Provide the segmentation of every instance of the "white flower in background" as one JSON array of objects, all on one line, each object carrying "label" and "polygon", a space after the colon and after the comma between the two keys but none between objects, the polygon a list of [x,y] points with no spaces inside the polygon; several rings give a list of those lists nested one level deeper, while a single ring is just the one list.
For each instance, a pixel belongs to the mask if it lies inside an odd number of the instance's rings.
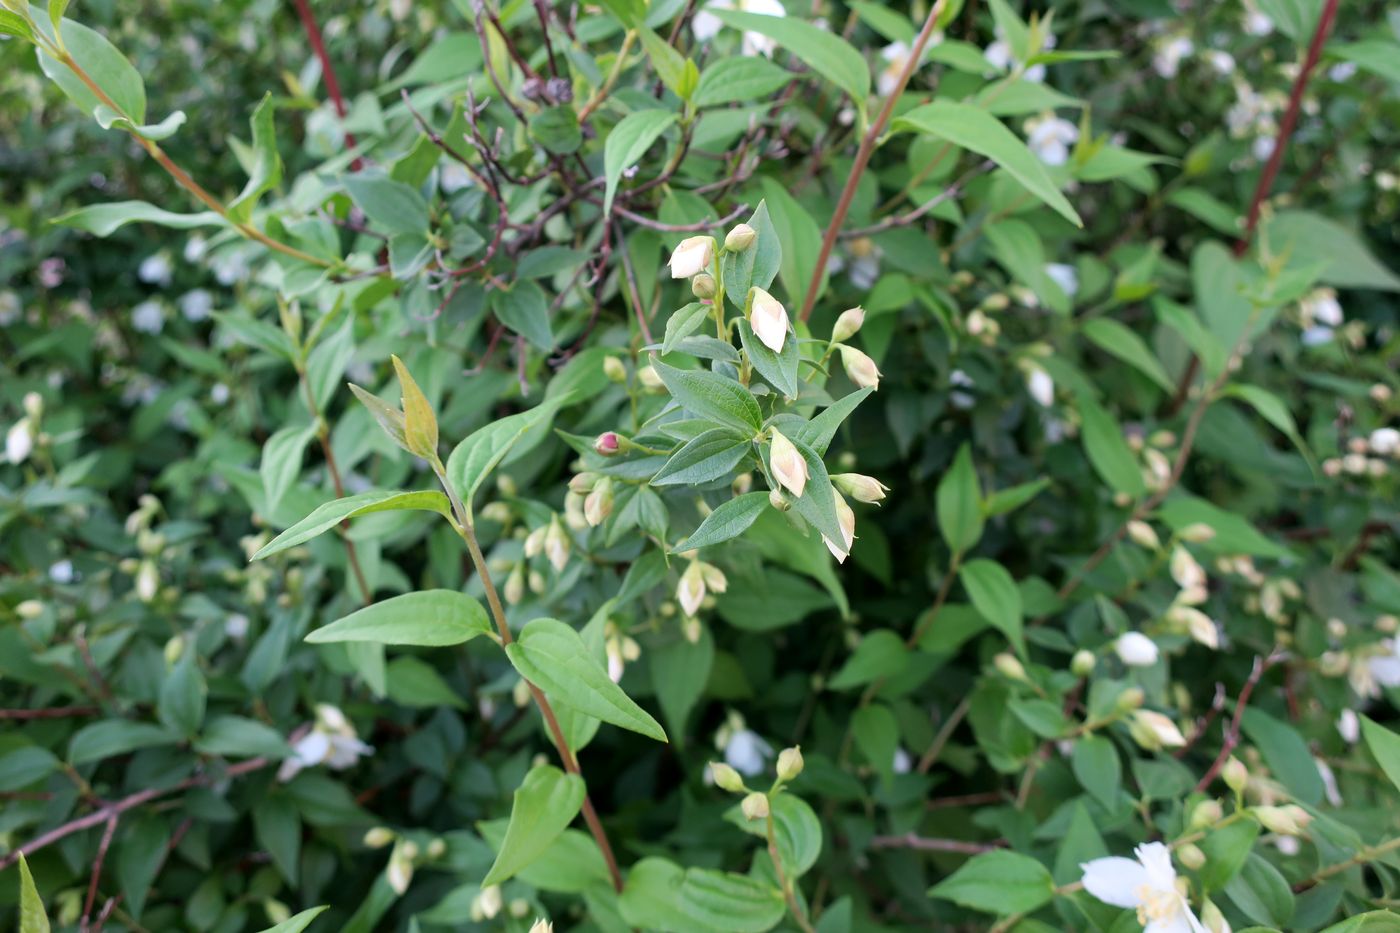
[{"label": "white flower in background", "polygon": [[1171,576],[1182,590],[1191,590],[1206,585],[1207,579],[1204,570],[1187,549],[1179,545],[1173,551],[1170,562],[1170,568]]},{"label": "white flower in background", "polygon": [[881,56],[885,63],[877,78],[877,89],[880,97],[888,97],[894,94],[898,87],[900,77],[908,64],[912,50],[906,42],[897,41],[882,48]]},{"label": "white flower in background", "polygon": [[222,251],[212,259],[210,264],[216,279],[222,286],[231,286],[249,278],[251,271],[249,250],[236,246]]},{"label": "white flower in background", "polygon": [[1223,76],[1233,74],[1236,64],[1234,57],[1225,51],[1212,49],[1204,52],[1202,56],[1215,73]]},{"label": "white flower in background", "polygon": [[301,769],[323,765],[336,770],[344,770],[356,764],[360,758],[373,752],[373,748],[359,740],[353,726],[338,708],[329,704],[316,704],[316,720],[311,730],[293,744],[291,756],[283,761],[278,771],[278,780],[284,782],[291,780]]},{"label": "white flower in background", "polygon": [[1338,82],[1345,82],[1350,80],[1358,72],[1358,67],[1355,62],[1345,61],[1332,65],[1327,72],[1329,79]]},{"label": "white flower in background", "polygon": [[701,272],[705,271],[711,266],[716,246],[714,238],[710,236],[695,236],[683,240],[672,253],[669,264],[672,279],[690,278]]},{"label": "white flower in background", "polygon": [[1324,787],[1324,796],[1332,806],[1339,807],[1344,804],[1334,772],[1326,762],[1320,758],[1314,757],[1314,762]]},{"label": "white flower in background", "polygon": [[904,774],[909,773],[912,769],[913,762],[910,753],[903,746],[898,746],[895,751],[892,764],[892,771],[896,774]]},{"label": "white flower in background", "polygon": [[1079,280],[1076,267],[1070,264],[1058,263],[1049,263],[1044,266],[1046,275],[1069,297],[1073,298],[1079,290]]},{"label": "white flower in background", "polygon": [[145,603],[153,601],[158,592],[160,579],[158,569],[154,561],[147,559],[140,563],[136,579],[136,592],[139,600]]},{"label": "white flower in background", "polygon": [[834,275],[845,270],[853,285],[862,290],[870,290],[879,278],[881,267],[879,249],[869,237],[862,237],[852,240],[846,248],[850,258],[834,252],[829,256],[827,266],[829,273]]},{"label": "white flower in background", "polygon": [[1110,857],[1096,859],[1081,865],[1083,887],[1097,899],[1113,906],[1135,910],[1145,933],[1206,933],[1205,929],[1193,913],[1185,896],[1177,886],[1177,875],[1172,864],[1170,849],[1164,843],[1154,842],[1137,847],[1134,851],[1136,858]]},{"label": "white flower in background", "polygon": [[1069,147],[1079,139],[1079,129],[1075,124],[1058,117],[1051,113],[1047,113],[1026,122],[1025,127],[1028,145],[1043,163],[1053,166],[1063,165],[1068,160],[1070,152]]},{"label": "white flower in background", "polygon": [[139,332],[153,335],[161,332],[164,324],[164,311],[158,302],[154,300],[146,300],[133,307],[131,311],[131,326]]},{"label": "white flower in background", "polygon": [[746,776],[753,776],[764,772],[766,761],[774,755],[772,747],[754,732],[746,727],[743,717],[736,713],[731,713],[725,724],[716,734],[716,747],[722,751],[725,762],[737,771]]},{"label": "white flower in background", "polygon": [[974,387],[975,383],[964,371],[959,369],[952,371],[949,375],[949,384],[955,388],[950,392],[950,401],[954,408],[965,410],[974,406],[975,398],[972,394],[958,390]]},{"label": "white flower in background", "polygon": [[1332,328],[1317,326],[1304,330],[1300,336],[1300,341],[1304,346],[1313,347],[1324,345],[1332,341],[1335,335]]},{"label": "white flower in background", "polygon": [[217,383],[210,389],[210,399],[215,405],[222,406],[228,402],[231,393],[227,384],[223,383]]},{"label": "white flower in background", "polygon": [[14,291],[0,291],[0,327],[8,327],[19,319],[21,307],[18,296]]},{"label": "white flower in background", "polygon": [[1312,291],[1300,301],[1300,306],[1305,322],[1332,328],[1340,326],[1344,321],[1344,313],[1334,288],[1320,288]]},{"label": "white flower in background", "polygon": [[[995,40],[984,50],[984,59],[998,71],[1005,71],[1011,66],[1019,64],[1014,58],[1012,48],[1003,31],[998,25],[995,29]],[[1046,74],[1046,65],[1038,64],[1025,69],[1023,76],[1026,80],[1037,83],[1043,82]],[[1056,45],[1057,39],[1053,34],[1045,33],[1042,51],[1053,49]]]},{"label": "white flower in background", "polygon": [[1379,455],[1391,455],[1400,449],[1400,430],[1389,427],[1375,429],[1369,436],[1368,443],[1371,451]]},{"label": "white flower in background", "polygon": [[1255,138],[1251,145],[1251,153],[1257,161],[1264,162],[1268,160],[1273,154],[1276,143],[1275,137],[1270,135],[1262,135]]},{"label": "white flower in background", "polygon": [[443,193],[450,195],[473,184],[473,179],[465,167],[456,161],[449,159],[442,166],[439,173],[439,186]]},{"label": "white flower in background", "polygon": [[1360,727],[1358,714],[1352,709],[1344,709],[1337,720],[1336,727],[1339,734],[1348,744],[1354,744],[1360,739]]},{"label": "white flower in background", "polygon": [[748,319],[749,324],[759,341],[775,353],[781,352],[790,326],[787,312],[781,303],[765,290],[756,287],[752,289]]},{"label": "white flower in background", "polygon": [[1026,367],[1025,372],[1025,378],[1027,390],[1031,397],[1042,407],[1050,407],[1054,402],[1054,394],[1055,388],[1053,379],[1042,367],[1033,364]]},{"label": "white flower in background", "polygon": [[503,892],[500,885],[492,885],[481,889],[477,896],[471,904],[469,914],[473,922],[478,923],[492,919],[499,914],[504,906]]},{"label": "white flower in background", "polygon": [[49,569],[49,577],[55,583],[62,585],[72,583],[76,577],[74,566],[72,561],[65,559],[54,563]]},{"label": "white flower in background", "polygon": [[186,262],[195,263],[204,257],[207,249],[207,241],[202,235],[194,234],[187,240],[183,249],[183,257]]},{"label": "white flower in background", "polygon": [[176,302],[186,319],[192,322],[199,322],[207,319],[212,311],[214,300],[212,293],[205,289],[200,288],[189,291],[182,295]]},{"label": "white flower in background", "polygon": [[529,930],[529,933],[553,933],[553,926],[551,922],[541,918],[536,920]]},{"label": "white flower in background", "polygon": [[1114,650],[1126,666],[1150,666],[1156,663],[1159,657],[1159,648],[1151,638],[1138,632],[1127,632],[1117,638],[1114,643]]},{"label": "white flower in background", "polygon": [[1350,679],[1353,687],[1360,696],[1367,697],[1378,697],[1382,688],[1391,688],[1400,687],[1400,642],[1393,638],[1386,638],[1373,647],[1373,653],[1367,656],[1358,656],[1353,662],[1350,668]]},{"label": "white flower in background", "polygon": [[[696,39],[703,42],[709,40],[719,33],[724,24],[709,10],[737,10],[754,14],[781,17],[786,16],[786,11],[780,0],[711,0],[696,13],[691,27]],[[745,31],[743,35],[742,54],[771,56],[776,46],[776,41],[760,33]]]},{"label": "white flower in background", "polygon": [[1187,605],[1173,605],[1166,614],[1167,620],[1185,629],[1193,640],[1211,649],[1219,649],[1219,632],[1214,620],[1198,609]]},{"label": "white flower in background", "polygon": [[235,640],[240,641],[247,636],[250,626],[250,621],[246,615],[236,613],[231,615],[225,620],[224,630],[226,635]]},{"label": "white flower in background", "polygon": [[1251,0],[1245,0],[1244,4],[1246,13],[1243,22],[1243,28],[1248,35],[1259,37],[1269,35],[1274,29],[1274,24],[1271,18],[1259,10]]},{"label": "white flower in background", "polygon": [[1182,61],[1193,54],[1195,47],[1193,42],[1189,37],[1182,35],[1161,38],[1154,44],[1153,69],[1163,78],[1170,79],[1177,76]]},{"label": "white flower in background", "polygon": [[163,252],[146,257],[139,265],[137,273],[140,280],[145,283],[164,287],[170,284],[173,270],[169,256]]},{"label": "white flower in background", "polygon": [[25,461],[31,455],[34,445],[34,438],[30,419],[24,418],[12,425],[6,434],[5,449],[6,458],[10,463],[19,464]]}]

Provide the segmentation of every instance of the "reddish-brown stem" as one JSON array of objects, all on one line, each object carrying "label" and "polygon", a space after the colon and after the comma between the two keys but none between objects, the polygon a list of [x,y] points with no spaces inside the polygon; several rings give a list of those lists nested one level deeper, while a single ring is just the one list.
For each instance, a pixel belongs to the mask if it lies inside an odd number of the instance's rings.
[{"label": "reddish-brown stem", "polygon": [[0,709],[0,720],[21,720],[50,719],[96,715],[102,711],[98,706],[69,706],[60,707],[33,709]]},{"label": "reddish-brown stem", "polygon": [[944,0],[937,0],[930,10],[923,26],[915,41],[893,91],[886,98],[875,120],[862,136],[858,150],[832,217],[827,227],[806,293],[799,319],[805,322],[810,316],[835,241],[839,234],[861,179],[877,143],[889,121],[896,103],[921,61],[924,50],[932,35],[945,6]]},{"label": "reddish-brown stem", "polygon": [[87,933],[90,927],[89,922],[98,892],[99,881],[106,856],[119,821],[119,816],[115,814],[108,818],[92,867],[88,891],[84,906],[79,928],[82,933]]},{"label": "reddish-brown stem", "polygon": [[1251,673],[1243,686],[1237,699],[1234,714],[1224,731],[1221,749],[1211,766],[1196,785],[1194,792],[1199,793],[1205,790],[1221,771],[1240,739],[1242,718],[1253,691],[1266,671],[1279,660],[1278,656],[1272,655],[1268,658],[1261,658],[1256,656]]},{"label": "reddish-brown stem", "polygon": [[[338,116],[343,122],[348,112],[333,65],[326,49],[322,34],[308,0],[294,0],[305,33],[314,53],[320,64],[327,91]],[[356,141],[352,133],[346,132],[345,141],[347,147],[353,149],[356,145]],[[362,160],[357,156],[351,163],[351,169],[357,171],[362,167]]]}]

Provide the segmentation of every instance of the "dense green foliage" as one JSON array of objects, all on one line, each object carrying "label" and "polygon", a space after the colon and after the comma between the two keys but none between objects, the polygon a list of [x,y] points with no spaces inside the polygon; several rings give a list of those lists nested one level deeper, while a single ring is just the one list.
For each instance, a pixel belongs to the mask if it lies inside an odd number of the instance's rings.
[{"label": "dense green foliage", "polygon": [[1396,475],[1400,475],[1400,14],[1329,0],[924,3],[635,0],[328,4],[0,2],[0,431],[0,916],[20,930],[462,930],[699,931],[981,930],[1400,930],[1400,585]]}]

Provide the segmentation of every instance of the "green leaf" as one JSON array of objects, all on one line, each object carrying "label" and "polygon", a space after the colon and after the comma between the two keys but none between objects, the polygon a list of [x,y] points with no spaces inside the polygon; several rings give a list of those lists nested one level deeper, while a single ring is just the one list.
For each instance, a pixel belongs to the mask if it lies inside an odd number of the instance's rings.
[{"label": "green leaf", "polygon": [[547,351],[554,347],[554,339],[548,312],[548,300],[543,290],[533,281],[516,281],[511,288],[492,291],[490,301],[492,310],[501,324],[514,333],[524,337],[538,348]]},{"label": "green leaf", "polygon": [[1307,743],[1294,727],[1254,707],[1245,708],[1241,723],[1244,733],[1260,751],[1273,776],[1302,804],[1317,806],[1323,799],[1324,785]]},{"label": "green leaf", "polygon": [[726,428],[717,428],[705,432],[690,440],[672,455],[661,469],[650,481],[654,486],[677,485],[697,485],[714,481],[729,474],[752,449],[751,439]]},{"label": "green leaf", "polygon": [[1268,16],[1281,31],[1299,45],[1307,43],[1314,30],[1322,5],[1318,0],[1258,0],[1259,9]]},{"label": "green leaf", "polygon": [[124,754],[142,749],[173,744],[178,740],[178,735],[154,724],[119,720],[105,720],[85,726],[72,736],[69,744],[68,759],[71,764],[78,765]]},{"label": "green leaf", "polygon": [[291,752],[282,735],[270,726],[256,720],[234,715],[215,716],[207,725],[195,745],[196,750],[207,755],[249,758],[262,756],[281,759]]},{"label": "green leaf", "polygon": [[798,375],[799,356],[796,337],[791,334],[786,335],[781,353],[775,353],[759,340],[746,320],[740,318],[738,325],[741,344],[755,370],[786,398],[795,398],[800,390]]},{"label": "green leaf", "polygon": [[116,873],[125,897],[126,910],[139,920],[155,879],[165,861],[171,836],[169,823],[163,815],[144,814],[131,821],[123,821],[121,827],[124,832],[116,848]]},{"label": "green leaf", "polygon": [[293,800],[285,794],[273,793],[261,797],[253,804],[252,813],[255,835],[258,845],[267,851],[281,876],[293,887],[297,884],[301,857],[302,825],[300,814]]},{"label": "green leaf", "polygon": [[787,910],[781,891],[763,880],[737,874],[702,868],[690,868],[685,873],[678,900],[680,928],[684,930],[715,930],[730,933],[764,933],[779,922]]},{"label": "green leaf", "polygon": [[684,883],[685,873],[681,867],[665,859],[652,856],[641,859],[629,870],[624,889],[619,898],[619,908],[627,924],[636,928],[672,933],[678,933],[680,890]]},{"label": "green leaf", "polygon": [[338,499],[324,504],[284,531],[253,555],[252,560],[259,560],[312,539],[346,520],[361,515],[385,511],[418,510],[434,511],[446,517],[451,517],[451,506],[446,496],[436,491],[409,492],[387,491],[376,491]]},{"label": "green leaf", "polygon": [[1193,310],[1161,296],[1154,296],[1151,303],[1154,313],[1160,322],[1173,329],[1200,359],[1202,372],[1206,379],[1214,379],[1223,369],[1227,360],[1227,349],[1203,323]]},{"label": "green leaf", "polygon": [[831,679],[827,686],[832,690],[847,690],[879,680],[898,676],[908,664],[909,652],[901,638],[889,629],[879,629],[862,637],[851,655]]},{"label": "green leaf", "polygon": [[715,651],[714,640],[708,628],[701,626],[696,642],[683,637],[648,652],[651,680],[671,737],[677,746],[684,746],[686,720],[703,695],[713,666]]},{"label": "green leaf", "polygon": [[493,631],[485,609],[473,598],[457,591],[439,589],[407,593],[375,603],[309,633],[305,639],[312,643],[347,642],[370,642],[392,645],[441,646],[456,645]]},{"label": "green leaf", "polygon": [[689,537],[674,549],[679,552],[715,545],[733,539],[748,529],[769,505],[769,495],[764,492],[751,492],[734,498],[715,508]]},{"label": "green leaf", "polygon": [[635,703],[609,678],[605,668],[590,655],[577,631],[555,619],[539,618],[527,624],[516,641],[506,647],[509,659],[524,678],[546,692],[552,700],[585,714],[664,742],[667,737],[658,722]]},{"label": "green leaf", "polygon": [[637,34],[646,53],[657,75],[665,86],[683,100],[689,97],[686,86],[686,60],[684,56],[644,24],[637,28]]},{"label": "green leaf", "polygon": [[265,193],[278,185],[282,180],[283,166],[276,144],[273,97],[269,91],[263,98],[254,111],[250,121],[252,137],[252,163],[248,168],[249,178],[242,191],[227,207],[229,213],[234,220],[245,222],[250,219],[259,199]]},{"label": "green leaf", "polygon": [[34,31],[23,17],[16,13],[6,10],[0,10],[0,35],[15,37],[32,43],[36,41]]},{"label": "green leaf", "polygon": [[[610,888],[611,882],[607,866],[597,845],[589,834],[576,829],[566,829],[536,858],[517,875],[520,880],[543,890],[574,894],[580,894],[603,887]],[[495,851],[499,851],[504,842],[509,823],[507,819],[478,822],[477,826],[482,835]],[[474,884],[472,890],[473,896],[480,888]]]},{"label": "green leaf", "polygon": [[386,691],[389,698],[400,705],[418,708],[453,707],[465,709],[467,705],[437,671],[434,667],[421,658],[407,655],[394,658],[386,667]]},{"label": "green leaf", "polygon": [[11,792],[21,790],[45,778],[61,767],[58,758],[51,752],[44,748],[36,746],[24,746],[12,750],[0,756],[0,792]]},{"label": "green leaf", "polygon": [[1249,405],[1263,418],[1287,437],[1311,465],[1313,461],[1311,453],[1299,430],[1292,414],[1283,400],[1273,393],[1261,387],[1246,384],[1232,383],[1225,388],[1224,394],[1240,399]]},{"label": "green leaf", "polygon": [[716,373],[697,370],[680,370],[655,360],[652,366],[675,400],[684,408],[698,417],[732,427],[748,436],[756,434],[762,423],[762,414],[757,402],[748,389],[736,381]]},{"label": "green leaf", "polygon": [[994,851],[977,855],[929,891],[930,896],[945,899],[977,911],[1003,916],[1032,911],[1049,901],[1054,896],[1054,883],[1050,872],[1039,862],[1029,856],[1007,851]]},{"label": "green leaf", "polygon": [[766,202],[761,200],[746,223],[757,233],[754,242],[747,250],[724,252],[721,257],[721,273],[726,295],[730,303],[741,312],[746,310],[749,292],[752,287],[768,290],[781,268],[783,251],[779,236],[770,217]]},{"label": "green leaf", "polygon": [[1115,491],[1138,497],[1145,493],[1146,487],[1139,467],[1118,423],[1109,412],[1086,394],[1081,394],[1077,400],[1082,423],[1082,440],[1086,454],[1099,476]]},{"label": "green leaf", "polygon": [[202,724],[206,709],[207,685],[196,661],[192,646],[188,645],[161,685],[158,709],[159,718],[166,726],[187,737],[196,734]]},{"label": "green leaf", "polygon": [[1217,553],[1268,557],[1283,560],[1294,559],[1293,552],[1267,537],[1240,515],[1198,498],[1179,493],[1174,495],[1158,509],[1158,515],[1175,533],[1197,523],[1206,524],[1216,532],[1216,536],[1202,546]]},{"label": "green leaf", "polygon": [[265,497],[265,507],[268,513],[275,513],[283,498],[300,473],[305,448],[317,435],[316,425],[286,426],[270,436],[263,449],[260,471]]},{"label": "green leaf", "polygon": [[1023,638],[1023,609],[1021,595],[1010,573],[997,562],[982,557],[968,562],[959,568],[959,575],[975,609],[1008,638],[1019,653],[1025,654]]},{"label": "green leaf", "polygon": [[807,445],[819,454],[825,454],[837,430],[854,409],[875,390],[869,388],[863,388],[844,396],[815,416],[795,432],[789,435],[793,440]]},{"label": "green leaf", "polygon": [[520,787],[514,793],[509,825],[502,845],[492,866],[482,882],[483,887],[501,883],[514,876],[536,859],[561,835],[578,813],[584,800],[586,791],[583,779],[576,774],[566,774],[554,766],[542,764],[530,769]]},{"label": "green leaf", "polygon": [[147,139],[159,141],[169,138],[186,122],[188,116],[182,111],[176,110],[158,124],[137,125],[104,104],[100,104],[93,112],[94,117],[105,130],[115,128],[128,131]]},{"label": "green leaf", "polygon": [[1279,212],[1267,222],[1263,231],[1275,255],[1293,254],[1296,261],[1324,261],[1326,265],[1321,277],[1322,283],[1338,287],[1400,291],[1400,277],[1380,262],[1356,233],[1327,217],[1311,211],[1294,210]]},{"label": "green leaf", "polygon": [[1295,901],[1289,883],[1275,867],[1257,853],[1251,853],[1238,874],[1225,886],[1225,893],[1248,918],[1258,923],[1280,929],[1289,929],[1295,910]]},{"label": "green leaf", "polygon": [[[776,178],[764,176],[762,180],[764,199],[775,236],[774,241],[780,248],[779,275],[789,300],[798,305],[803,303],[814,272],[822,238],[822,231],[805,206]],[[827,275],[824,269],[817,283],[817,294],[821,295],[826,289]],[[791,382],[796,383],[796,354],[794,349]],[[785,394],[795,397],[796,391]]]},{"label": "green leaf", "polygon": [[958,451],[951,465],[939,482],[936,493],[937,518],[941,533],[950,550],[956,553],[966,552],[976,545],[982,536],[984,525],[982,496],[969,444],[964,443]]},{"label": "green leaf", "polygon": [[357,173],[346,177],[342,180],[348,194],[373,225],[390,234],[422,234],[429,229],[429,213],[427,203],[417,189],[383,175]]},{"label": "green leaf", "polygon": [[607,136],[604,147],[604,173],[605,177],[604,216],[610,214],[611,206],[623,172],[639,161],[651,146],[677,119],[677,113],[668,110],[650,109],[635,112],[622,119]]},{"label": "green leaf", "polygon": [[86,231],[100,237],[105,237],[126,224],[136,222],[150,222],[177,229],[189,229],[206,226],[219,226],[224,224],[223,218],[212,211],[184,214],[169,211],[146,202],[133,200],[88,206],[61,215],[53,219],[53,223]]},{"label": "green leaf", "polygon": [[1400,928],[1400,915],[1390,911],[1377,910],[1353,916],[1337,924],[1326,927],[1321,933],[1396,933]]},{"label": "green leaf", "polygon": [[19,856],[20,882],[19,905],[19,933],[50,933],[50,924],[23,852]]},{"label": "green leaf", "polygon": [[1047,739],[1058,739],[1065,735],[1070,725],[1058,703],[1049,699],[1012,697],[1006,705],[1014,717],[1039,737]]},{"label": "green leaf", "polygon": [[[781,793],[771,798],[770,808],[774,826],[774,836],[784,870],[797,877],[808,871],[815,863],[820,854],[823,836],[820,822],[812,809],[804,800],[790,793]],[[753,836],[766,840],[767,829],[765,820],[748,820],[737,804],[725,813],[726,820]]]},{"label": "green leaf", "polygon": [[1017,137],[992,115],[973,105],[941,99],[911,110],[893,121],[892,131],[907,129],[929,134],[993,160],[1039,199],[1078,227],[1083,226],[1080,218],[1048,175],[1043,165]]},{"label": "green leaf", "polygon": [[1086,337],[1106,351],[1137,369],[1168,393],[1174,392],[1176,387],[1160,363],[1141,337],[1120,322],[1106,318],[1093,318],[1084,323],[1082,330]]},{"label": "green leaf", "polygon": [[847,42],[834,33],[806,22],[789,17],[768,16],[717,7],[712,13],[727,25],[740,30],[757,33],[772,39],[781,47],[802,61],[816,72],[849,94],[857,107],[863,109],[870,92],[870,70],[863,56]]},{"label": "green leaf", "polygon": [[[116,107],[120,114],[136,125],[144,124],[146,113],[146,94],[142,76],[125,56],[102,35],[74,20],[63,19],[61,23],[63,41],[70,55]],[[91,114],[104,103],[81,78],[66,65],[52,58],[41,49],[36,49],[41,70],[76,104],[85,112]]]},{"label": "green leaf", "polygon": [[801,497],[795,500],[794,509],[840,550],[846,551],[836,510],[835,492],[823,461],[811,448],[799,441],[792,439],[793,445],[806,461],[809,477]]},{"label": "green leaf", "polygon": [[916,29],[907,17],[881,4],[866,0],[851,0],[849,5],[863,21],[891,43],[902,43],[907,46],[912,46],[916,37]]},{"label": "green leaf", "polygon": [[571,106],[558,105],[544,108],[530,119],[529,126],[531,135],[550,152],[561,155],[571,155],[579,149],[583,142],[583,135],[578,120],[576,111]]},{"label": "green leaf", "polygon": [[318,906],[301,912],[274,926],[266,929],[261,933],[302,933],[316,917],[328,909],[328,906]]},{"label": "green leaf", "polygon": [[1117,751],[1110,739],[1100,736],[1087,736],[1076,741],[1071,756],[1071,767],[1077,780],[1107,811],[1113,811],[1116,807],[1121,787],[1122,765]]},{"label": "green leaf", "polygon": [[558,409],[572,400],[572,393],[564,393],[547,399],[532,409],[499,419],[479,429],[460,442],[451,453],[445,468],[448,479],[467,510],[469,521],[473,514],[473,497],[492,470],[502,462],[520,440],[534,429],[550,423]]},{"label": "green leaf", "polygon": [[1199,845],[1208,858],[1200,873],[1201,884],[1206,892],[1222,889],[1238,872],[1248,857],[1259,833],[1259,825],[1250,819],[1216,829],[1208,834]]},{"label": "green leaf", "polygon": [[665,354],[672,352],[680,342],[700,327],[710,317],[711,309],[709,305],[698,302],[691,302],[674,312],[667,321],[661,352]]},{"label": "green leaf", "polygon": [[1377,37],[1350,43],[1335,44],[1329,43],[1327,47],[1327,55],[1352,62],[1364,69],[1393,82],[1400,83],[1400,44],[1390,39]]},{"label": "green leaf", "polygon": [[1366,746],[1391,782],[1400,790],[1400,736],[1373,721],[1363,714],[1361,718],[1362,733]]},{"label": "green leaf", "polygon": [[988,517],[1006,514],[1028,503],[1050,485],[1049,478],[1042,478],[994,492],[983,501],[983,512]]},{"label": "green leaf", "polygon": [[745,102],[765,100],[795,77],[763,56],[731,56],[714,61],[702,72],[694,101],[695,106],[703,108],[737,102]]}]

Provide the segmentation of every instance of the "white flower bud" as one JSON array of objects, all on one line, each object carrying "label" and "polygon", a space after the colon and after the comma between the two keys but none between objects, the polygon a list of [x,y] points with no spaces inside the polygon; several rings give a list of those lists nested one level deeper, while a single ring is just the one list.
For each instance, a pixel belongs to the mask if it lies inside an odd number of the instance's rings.
[{"label": "white flower bud", "polygon": [[884,499],[888,488],[870,476],[856,473],[841,473],[830,476],[837,489],[860,502],[872,504],[877,504]]},{"label": "white flower bud", "polygon": [[611,381],[617,383],[621,383],[626,381],[627,375],[626,367],[622,360],[616,356],[609,356],[606,357],[603,363],[603,370],[606,377]]},{"label": "white flower bud", "polygon": [[1114,650],[1126,666],[1150,666],[1158,662],[1159,654],[1159,649],[1153,640],[1139,632],[1127,632],[1120,636],[1114,643]]},{"label": "white flower bud", "polygon": [[1153,551],[1160,549],[1160,541],[1154,529],[1144,521],[1134,519],[1127,524],[1127,533],[1130,539],[1140,546]]},{"label": "white flower bud", "polygon": [[839,346],[843,367],[848,377],[859,387],[877,389],[881,375],[872,358],[859,349],[843,344]]},{"label": "white flower bud", "polygon": [[363,844],[372,849],[379,849],[389,844],[395,840],[396,834],[387,827],[380,826],[369,829],[363,838]]},{"label": "white flower bud", "polygon": [[1027,676],[1023,665],[1015,656],[1009,653],[1003,652],[996,655],[993,660],[993,664],[996,670],[1008,679],[1019,681],[1025,681]]},{"label": "white flower bud", "polygon": [[775,479],[795,497],[801,498],[809,476],[807,464],[804,458],[791,441],[774,427],[772,434],[770,453],[770,465]]},{"label": "white flower bud", "polygon": [[763,289],[755,287],[750,290],[749,300],[748,321],[754,333],[762,344],[776,353],[781,352],[790,326],[787,313],[784,306]]},{"label": "white flower bud", "polygon": [[709,767],[714,783],[722,789],[734,793],[746,791],[742,777],[736,769],[723,762],[710,762]]},{"label": "white flower bud", "polygon": [[839,546],[824,534],[821,539],[839,563],[843,563],[850,551],[855,539],[854,533],[856,518],[853,511],[840,493],[835,493],[835,507],[839,526],[842,536],[842,542]]},{"label": "white flower bud", "polygon": [[1179,747],[1185,745],[1185,738],[1176,725],[1169,717],[1155,711],[1139,709],[1135,711],[1129,725],[1131,735],[1140,746],[1148,750],[1153,750],[1165,747]]},{"label": "white flower bud", "polygon": [[706,582],[702,564],[697,561],[692,561],[680,578],[677,590],[677,600],[687,616],[695,616],[700,609],[707,592]]},{"label": "white flower bud", "polygon": [[726,236],[724,245],[727,250],[738,252],[745,250],[754,244],[757,237],[757,233],[754,228],[744,222],[735,226]]},{"label": "white flower bud", "polygon": [[777,775],[780,780],[787,782],[794,780],[802,771],[804,767],[804,761],[799,747],[795,746],[781,751],[777,760]]},{"label": "white flower bud", "polygon": [[1071,673],[1080,678],[1089,676],[1093,671],[1096,665],[1096,659],[1093,653],[1084,648],[1074,654],[1071,660],[1070,667]]},{"label": "white flower bud", "polygon": [[769,816],[770,810],[769,800],[766,794],[754,792],[744,797],[741,803],[741,810],[747,820],[754,820],[763,819]]},{"label": "white flower bud", "polygon": [[839,343],[844,341],[855,335],[862,328],[865,317],[865,313],[862,307],[855,307],[845,311],[839,316],[832,333],[832,341]]},{"label": "white flower bud", "polygon": [[1227,762],[1221,773],[1223,779],[1230,788],[1237,793],[1241,792],[1248,782],[1248,771],[1244,764],[1232,756]]},{"label": "white flower bud", "polygon": [[536,920],[530,928],[529,933],[553,933],[553,927],[552,922],[542,918]]},{"label": "white flower bud", "polygon": [[37,618],[43,614],[45,608],[42,601],[35,599],[31,599],[20,602],[15,608],[16,613],[21,619],[30,620]]},{"label": "white flower bud", "polygon": [[684,240],[677,246],[669,261],[670,274],[673,279],[689,278],[707,269],[712,263],[716,245],[713,237],[706,235],[690,237]]},{"label": "white flower bud", "polygon": [[1180,530],[1177,535],[1181,540],[1191,543],[1202,543],[1212,540],[1216,535],[1215,529],[1204,523],[1193,523]]}]

